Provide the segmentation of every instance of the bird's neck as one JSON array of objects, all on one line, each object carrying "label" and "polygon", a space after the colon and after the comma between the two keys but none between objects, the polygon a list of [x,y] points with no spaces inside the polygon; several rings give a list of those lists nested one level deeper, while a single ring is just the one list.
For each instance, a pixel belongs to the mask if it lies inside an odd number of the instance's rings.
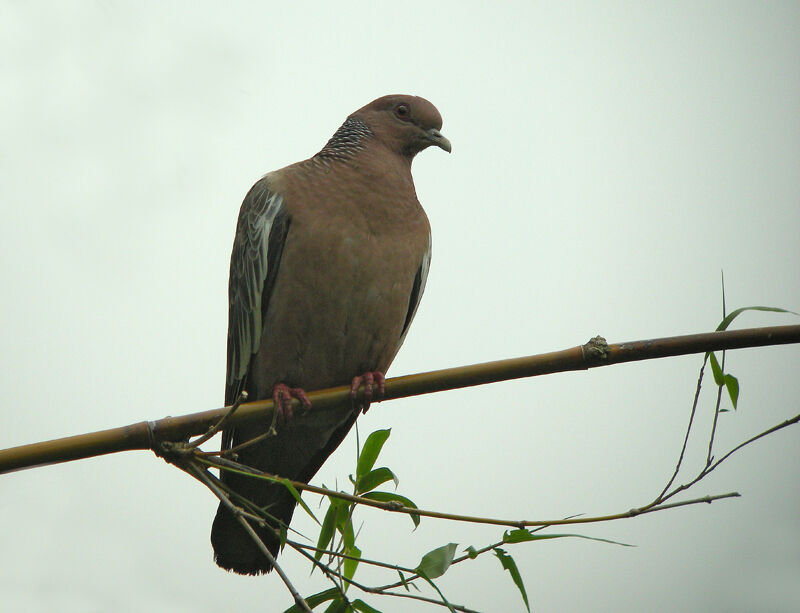
[{"label": "bird's neck", "polygon": [[326,174],[333,168],[342,165],[348,168],[353,181],[369,184],[379,181],[396,192],[412,192],[415,196],[411,174],[411,158],[403,155],[386,147],[364,121],[356,117],[349,117],[332,136],[323,149],[303,163]]},{"label": "bird's neck", "polygon": [[322,160],[340,160],[344,161],[352,159],[356,154],[364,149],[368,140],[374,138],[374,134],[364,122],[351,116],[338,129],[323,148],[313,157]]}]

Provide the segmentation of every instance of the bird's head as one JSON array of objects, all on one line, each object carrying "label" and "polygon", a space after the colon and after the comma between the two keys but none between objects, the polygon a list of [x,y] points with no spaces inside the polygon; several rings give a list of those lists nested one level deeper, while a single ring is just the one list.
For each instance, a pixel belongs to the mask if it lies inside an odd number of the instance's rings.
[{"label": "bird's head", "polygon": [[389,95],[377,99],[352,114],[351,118],[359,119],[367,125],[377,139],[393,151],[411,160],[416,154],[430,146],[434,145],[448,152],[452,149],[450,141],[441,134],[442,118],[435,106],[425,99],[419,97],[406,95]]}]

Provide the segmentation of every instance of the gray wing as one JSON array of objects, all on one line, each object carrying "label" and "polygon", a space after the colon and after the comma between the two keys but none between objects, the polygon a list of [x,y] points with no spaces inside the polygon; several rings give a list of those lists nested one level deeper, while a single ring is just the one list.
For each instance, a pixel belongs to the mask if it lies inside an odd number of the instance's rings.
[{"label": "gray wing", "polygon": [[258,351],[262,332],[262,327],[291,221],[285,207],[282,196],[270,190],[268,177],[264,177],[253,186],[246,196],[240,210],[231,258],[229,284],[229,319],[227,353],[227,366],[225,404],[231,405],[245,386],[248,369],[252,356]]},{"label": "gray wing", "polygon": [[432,250],[430,233],[428,236],[428,245],[418,269],[416,273],[410,297],[408,311],[404,323],[401,336],[398,342],[398,348],[402,345],[420,302],[426,284],[430,263]]}]

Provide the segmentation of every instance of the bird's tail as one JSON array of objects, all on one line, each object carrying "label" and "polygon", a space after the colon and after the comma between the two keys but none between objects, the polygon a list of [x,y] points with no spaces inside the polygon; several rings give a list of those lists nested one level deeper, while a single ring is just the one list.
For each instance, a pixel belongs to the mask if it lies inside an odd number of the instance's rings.
[{"label": "bird's tail", "polygon": [[[211,537],[215,561],[220,567],[238,574],[256,575],[271,572],[272,565],[256,543],[234,515],[220,503],[212,526]],[[251,479],[247,485],[257,485],[259,499],[271,499],[266,506],[266,511],[272,519],[265,520],[268,526],[260,526],[251,520],[247,520],[273,557],[277,557],[280,546],[280,527],[290,525],[296,502],[283,485],[269,485],[265,487],[263,482],[255,482]],[[234,490],[247,498],[247,488],[243,491],[241,485]],[[260,504],[262,500],[254,500]]]}]

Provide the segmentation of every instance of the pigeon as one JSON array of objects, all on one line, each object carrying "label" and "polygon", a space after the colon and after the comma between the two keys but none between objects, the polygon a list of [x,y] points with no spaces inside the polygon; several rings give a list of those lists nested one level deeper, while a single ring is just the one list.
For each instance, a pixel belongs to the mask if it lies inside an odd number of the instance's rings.
[{"label": "pigeon", "polygon": [[[374,383],[382,392],[385,373],[406,337],[426,284],[431,255],[431,238],[429,221],[418,200],[410,169],[414,155],[433,145],[450,153],[452,144],[441,134],[442,118],[436,107],[423,98],[406,95],[384,95],[351,114],[315,156],[265,175],[249,190],[240,209],[230,264],[226,392],[225,405],[232,405],[244,390],[249,400],[274,399],[277,413],[277,433],[237,452],[238,462],[281,477],[307,483],[349,432],[359,414],[368,407]],[[221,479],[231,490],[266,511],[267,526],[250,523],[274,557],[281,546],[280,530],[289,526],[297,502],[285,486],[225,471]],[[210,534],[218,566],[239,574],[254,575],[270,572],[272,564],[229,510],[220,503]],[[364,403],[315,412],[304,391],[350,384],[352,396],[364,385]],[[227,428],[223,433],[223,450],[267,433],[271,423],[266,417],[263,422]],[[292,398],[298,398],[301,410],[292,409]]]}]

